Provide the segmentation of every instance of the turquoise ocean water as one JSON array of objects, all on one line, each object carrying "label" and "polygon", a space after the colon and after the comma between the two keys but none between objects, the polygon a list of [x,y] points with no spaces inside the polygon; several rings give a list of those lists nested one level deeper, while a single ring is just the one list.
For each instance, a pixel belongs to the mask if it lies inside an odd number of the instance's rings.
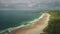
[{"label": "turquoise ocean water", "polygon": [[[33,11],[22,11],[22,10],[0,10],[0,34],[9,34],[4,32],[9,32],[5,29],[12,28],[12,27],[16,27],[21,25],[26,25],[30,23],[30,21],[33,21],[35,19],[39,18],[42,15],[40,13],[37,13]],[[1,33],[1,31],[5,31]],[[6,31],[3,30],[6,30]]]}]

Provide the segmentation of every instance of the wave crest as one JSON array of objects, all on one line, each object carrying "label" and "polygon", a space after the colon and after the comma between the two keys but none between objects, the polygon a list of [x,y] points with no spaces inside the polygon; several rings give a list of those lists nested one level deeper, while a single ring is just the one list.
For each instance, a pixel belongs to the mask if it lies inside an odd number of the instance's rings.
[{"label": "wave crest", "polygon": [[8,32],[12,32],[10,31],[23,27],[28,26],[32,24],[34,24],[34,22],[38,21],[40,19],[45,15],[43,13],[39,18],[32,20],[34,21],[29,21],[29,24],[25,25],[24,24],[16,27],[13,27],[0,31],[0,34],[5,33],[9,34],[8,33]]}]

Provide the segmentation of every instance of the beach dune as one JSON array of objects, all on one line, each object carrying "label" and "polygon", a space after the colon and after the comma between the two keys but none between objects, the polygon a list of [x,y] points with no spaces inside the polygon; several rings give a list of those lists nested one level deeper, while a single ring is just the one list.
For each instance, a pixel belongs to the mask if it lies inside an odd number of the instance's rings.
[{"label": "beach dune", "polygon": [[24,27],[22,27],[18,29],[12,31],[8,34],[37,34],[44,33],[43,30],[44,28],[48,26],[49,16],[51,16],[47,13],[43,13],[44,15],[42,18],[35,22],[34,23],[34,24]]}]

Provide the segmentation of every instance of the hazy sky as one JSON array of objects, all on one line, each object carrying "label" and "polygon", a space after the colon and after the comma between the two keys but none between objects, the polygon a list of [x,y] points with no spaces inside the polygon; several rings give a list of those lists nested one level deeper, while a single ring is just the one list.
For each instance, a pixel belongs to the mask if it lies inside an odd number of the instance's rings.
[{"label": "hazy sky", "polygon": [[25,10],[30,9],[60,9],[60,0],[0,0],[0,10],[3,9],[27,9]]}]

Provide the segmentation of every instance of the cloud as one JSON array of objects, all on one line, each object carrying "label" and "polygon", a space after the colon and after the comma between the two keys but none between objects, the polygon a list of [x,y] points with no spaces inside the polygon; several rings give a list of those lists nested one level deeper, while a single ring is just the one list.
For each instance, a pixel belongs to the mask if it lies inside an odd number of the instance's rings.
[{"label": "cloud", "polygon": [[0,0],[0,9],[60,9],[60,0]]}]

